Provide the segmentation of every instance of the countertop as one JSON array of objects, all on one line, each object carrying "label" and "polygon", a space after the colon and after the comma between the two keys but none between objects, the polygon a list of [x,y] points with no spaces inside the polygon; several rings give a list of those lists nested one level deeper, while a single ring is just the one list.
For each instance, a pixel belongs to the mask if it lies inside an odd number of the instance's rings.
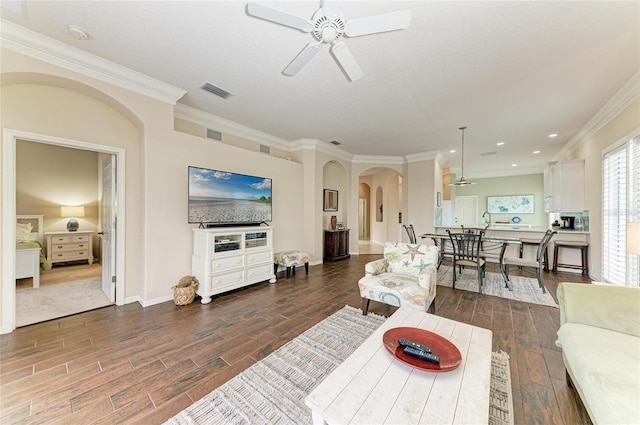
[{"label": "countertop", "polygon": [[[506,232],[519,232],[540,233],[544,233],[549,228],[544,226],[536,226],[525,224],[511,224],[507,225],[493,225],[488,228],[487,231]],[[559,234],[565,234],[588,235],[589,231],[576,230],[562,229],[556,229]],[[444,229],[453,229],[460,230],[460,226],[435,226],[436,231],[441,228],[444,233]],[[484,229],[485,225],[479,225],[477,226],[468,226],[470,227]]]}]

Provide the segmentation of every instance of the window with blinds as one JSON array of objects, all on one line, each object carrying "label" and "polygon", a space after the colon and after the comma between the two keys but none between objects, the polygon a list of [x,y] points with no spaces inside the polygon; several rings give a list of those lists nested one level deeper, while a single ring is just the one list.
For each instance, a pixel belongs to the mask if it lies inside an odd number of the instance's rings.
[{"label": "window with blinds", "polygon": [[602,226],[602,268],[603,280],[611,283],[630,286],[640,286],[640,256],[626,253],[627,222],[640,222],[640,136],[636,136],[629,140],[617,145],[603,155],[603,198],[602,213],[603,219]]}]

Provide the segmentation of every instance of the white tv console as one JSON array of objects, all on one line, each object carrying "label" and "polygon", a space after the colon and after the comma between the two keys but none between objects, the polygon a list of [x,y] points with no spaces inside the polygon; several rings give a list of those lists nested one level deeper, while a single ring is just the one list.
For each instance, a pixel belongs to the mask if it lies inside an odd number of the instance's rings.
[{"label": "white tv console", "polygon": [[267,280],[271,283],[276,282],[273,265],[273,248],[272,235],[273,227],[230,227],[203,229],[194,229],[194,239],[192,261],[192,274],[198,279],[199,283],[196,293],[202,297],[201,303],[206,304],[210,303],[214,295]]}]

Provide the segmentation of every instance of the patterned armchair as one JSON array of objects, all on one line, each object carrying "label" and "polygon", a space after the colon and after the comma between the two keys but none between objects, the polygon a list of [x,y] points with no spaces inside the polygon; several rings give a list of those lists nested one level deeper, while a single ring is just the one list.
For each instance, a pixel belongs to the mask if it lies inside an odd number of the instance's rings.
[{"label": "patterned armchair", "polygon": [[365,276],[358,281],[362,302],[362,311],[365,316],[368,312],[370,300],[376,301],[395,306],[407,306],[424,311],[435,312],[435,305],[438,253],[440,249],[436,246],[429,246],[418,244],[411,244],[392,242],[386,242],[384,248],[384,258],[370,262],[365,265]]}]

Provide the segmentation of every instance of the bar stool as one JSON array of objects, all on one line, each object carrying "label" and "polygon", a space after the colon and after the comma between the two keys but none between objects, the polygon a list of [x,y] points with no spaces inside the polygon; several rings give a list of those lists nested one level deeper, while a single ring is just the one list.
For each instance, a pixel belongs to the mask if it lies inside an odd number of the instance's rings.
[{"label": "bar stool", "polygon": [[[556,241],[554,248],[554,257],[553,272],[557,273],[558,266],[559,267],[575,269],[579,269],[582,271],[582,275],[588,276],[589,272],[588,263],[588,248],[589,244],[587,242],[573,241]],[[581,249],[581,265],[575,265],[563,263],[558,263],[558,258],[559,248],[576,249]]]},{"label": "bar stool", "polygon": [[[537,247],[540,244],[541,240],[529,239],[521,239],[521,244],[519,250],[519,258],[523,258],[523,249],[525,245],[529,245]],[[546,273],[549,271],[548,248],[546,246],[543,256],[543,269]]]}]

